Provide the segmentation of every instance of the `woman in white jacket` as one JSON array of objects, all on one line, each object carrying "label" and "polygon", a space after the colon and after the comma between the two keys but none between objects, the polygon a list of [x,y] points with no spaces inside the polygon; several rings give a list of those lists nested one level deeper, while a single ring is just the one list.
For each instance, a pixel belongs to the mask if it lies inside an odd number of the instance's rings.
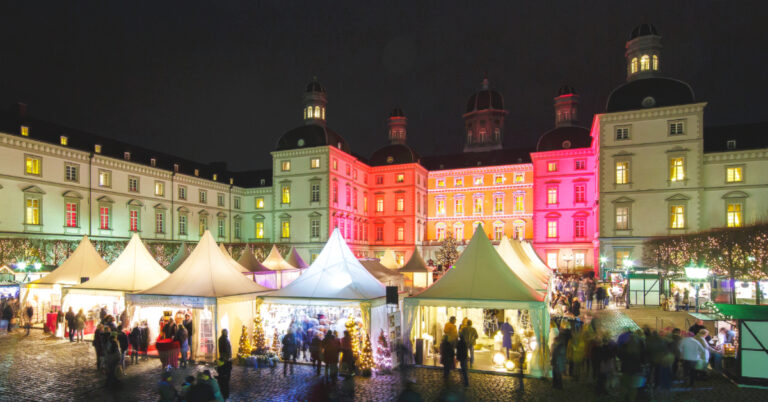
[{"label": "woman in white jacket", "polygon": [[683,365],[684,375],[688,380],[688,385],[693,387],[695,379],[697,375],[697,370],[705,369],[709,358],[709,351],[696,337],[683,337],[679,347],[680,355]]}]

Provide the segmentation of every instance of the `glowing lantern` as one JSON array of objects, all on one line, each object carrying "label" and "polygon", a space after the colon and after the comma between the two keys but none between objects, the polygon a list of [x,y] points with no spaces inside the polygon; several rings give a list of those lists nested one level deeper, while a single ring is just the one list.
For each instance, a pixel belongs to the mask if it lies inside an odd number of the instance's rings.
[{"label": "glowing lantern", "polygon": [[498,352],[494,355],[493,360],[494,364],[498,366],[503,366],[506,360],[504,354]]},{"label": "glowing lantern", "polygon": [[509,360],[507,360],[505,364],[505,368],[510,371],[514,369],[515,366],[513,361]]}]

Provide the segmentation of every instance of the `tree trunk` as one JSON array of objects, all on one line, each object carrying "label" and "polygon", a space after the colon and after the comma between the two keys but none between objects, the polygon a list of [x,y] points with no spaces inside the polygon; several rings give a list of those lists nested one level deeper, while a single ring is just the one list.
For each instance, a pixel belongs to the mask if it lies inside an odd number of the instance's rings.
[{"label": "tree trunk", "polygon": [[761,294],[760,281],[758,280],[755,281],[756,289],[756,305],[760,305],[761,303],[762,296]]}]

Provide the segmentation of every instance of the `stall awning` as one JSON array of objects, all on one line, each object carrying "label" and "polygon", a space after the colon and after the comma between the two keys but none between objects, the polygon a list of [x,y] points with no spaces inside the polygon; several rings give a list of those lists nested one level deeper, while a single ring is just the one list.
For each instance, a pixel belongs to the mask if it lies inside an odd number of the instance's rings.
[{"label": "stall awning", "polygon": [[721,304],[717,303],[715,304],[722,314],[731,318],[741,320],[768,321],[768,305],[756,305],[734,304]]}]

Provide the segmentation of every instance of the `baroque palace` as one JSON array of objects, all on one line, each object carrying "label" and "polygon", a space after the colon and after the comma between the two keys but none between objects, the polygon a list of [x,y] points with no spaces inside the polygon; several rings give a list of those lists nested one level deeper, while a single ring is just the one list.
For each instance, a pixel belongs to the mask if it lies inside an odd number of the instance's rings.
[{"label": "baroque palace", "polygon": [[312,261],[337,226],[357,256],[378,256],[391,249],[402,264],[417,246],[426,258],[433,257],[442,239],[451,235],[461,242],[468,240],[479,223],[495,242],[505,236],[531,241],[549,267],[565,270],[591,268],[614,269],[641,259],[643,241],[651,236],[692,232],[718,227],[736,227],[765,219],[768,206],[768,123],[704,128],[705,103],[695,99],[693,89],[684,82],[662,76],[661,37],[652,25],[644,24],[634,29],[626,46],[627,80],[611,93],[604,112],[594,116],[591,129],[578,126],[579,95],[566,85],[554,97],[555,128],[541,135],[536,149],[503,149],[505,110],[503,97],[485,78],[479,91],[470,96],[464,115],[465,146],[462,154],[422,157],[407,144],[407,117],[397,107],[389,114],[388,144],[365,160],[352,154],[349,142],[326,125],[327,90],[315,79],[306,88],[302,110],[304,124],[282,135],[274,149],[272,170],[231,173],[223,163],[202,164],[28,117],[24,104],[0,116],[0,238],[73,238],[85,235],[104,240],[124,240],[137,231],[147,241],[196,241],[209,227],[220,243],[283,243],[295,246],[304,259]]}]

